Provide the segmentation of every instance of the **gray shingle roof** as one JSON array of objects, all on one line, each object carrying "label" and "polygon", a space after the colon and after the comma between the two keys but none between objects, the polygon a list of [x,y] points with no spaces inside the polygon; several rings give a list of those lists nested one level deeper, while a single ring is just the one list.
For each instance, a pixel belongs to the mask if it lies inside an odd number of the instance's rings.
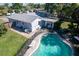
[{"label": "gray shingle roof", "polygon": [[8,17],[8,18],[20,21],[25,22],[31,23],[33,21],[38,18],[41,18],[34,13],[23,13],[21,14],[13,14],[9,16]]}]

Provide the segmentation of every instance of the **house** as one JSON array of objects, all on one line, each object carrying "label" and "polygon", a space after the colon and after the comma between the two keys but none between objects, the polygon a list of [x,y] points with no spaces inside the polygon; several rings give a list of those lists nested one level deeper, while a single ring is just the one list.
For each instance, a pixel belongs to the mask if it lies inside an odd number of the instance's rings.
[{"label": "house", "polygon": [[54,25],[54,23],[58,21],[58,19],[54,19],[46,18],[41,18],[41,22],[40,20],[39,25],[42,27],[40,28],[45,28],[51,30],[49,29],[53,29]]},{"label": "house", "polygon": [[21,13],[23,14],[15,14],[8,16],[8,17],[11,27],[15,28],[21,31],[26,31],[31,32],[39,28],[41,27],[38,25],[39,20],[40,22],[40,17],[36,15],[34,14],[36,13],[27,13],[29,14],[25,13]]},{"label": "house", "polygon": [[32,32],[36,30],[36,29],[43,28],[53,28],[54,24],[55,23],[51,23],[57,20],[54,20],[46,18],[41,17],[36,14],[37,13],[32,12],[30,13],[23,13],[17,14],[13,14],[9,16],[8,17],[10,24],[10,26],[21,31],[26,32]]}]

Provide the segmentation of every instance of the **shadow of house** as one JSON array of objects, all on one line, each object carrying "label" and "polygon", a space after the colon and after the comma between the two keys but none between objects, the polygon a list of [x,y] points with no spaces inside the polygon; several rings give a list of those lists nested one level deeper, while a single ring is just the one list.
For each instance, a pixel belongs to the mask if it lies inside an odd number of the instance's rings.
[{"label": "shadow of house", "polygon": [[[24,29],[23,26],[17,26],[17,24],[18,22],[20,23],[19,21],[14,21],[11,26],[11,28],[13,28],[21,32],[24,32]],[[22,23],[22,22],[21,23]]]},{"label": "shadow of house", "polygon": [[48,30],[53,29],[54,25],[55,24],[49,21],[41,20],[39,23],[39,24],[41,27],[41,29],[50,29]]}]

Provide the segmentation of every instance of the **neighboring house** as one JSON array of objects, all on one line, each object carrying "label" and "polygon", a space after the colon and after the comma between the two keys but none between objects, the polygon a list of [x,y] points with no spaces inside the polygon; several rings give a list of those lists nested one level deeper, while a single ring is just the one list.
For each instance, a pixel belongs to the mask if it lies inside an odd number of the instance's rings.
[{"label": "neighboring house", "polygon": [[21,31],[28,32],[32,32],[36,30],[36,29],[43,28],[53,28],[55,20],[51,19],[43,18],[34,13],[21,13],[19,14],[15,14],[8,16],[8,17],[11,27],[15,28]]}]

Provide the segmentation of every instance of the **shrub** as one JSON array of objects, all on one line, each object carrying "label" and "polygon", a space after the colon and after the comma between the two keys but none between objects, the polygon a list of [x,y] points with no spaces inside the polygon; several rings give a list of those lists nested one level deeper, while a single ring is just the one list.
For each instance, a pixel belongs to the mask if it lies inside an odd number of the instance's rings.
[{"label": "shrub", "polygon": [[6,26],[5,28],[4,24],[1,24],[0,27],[0,35],[1,37],[3,33],[4,35],[7,31]]}]

